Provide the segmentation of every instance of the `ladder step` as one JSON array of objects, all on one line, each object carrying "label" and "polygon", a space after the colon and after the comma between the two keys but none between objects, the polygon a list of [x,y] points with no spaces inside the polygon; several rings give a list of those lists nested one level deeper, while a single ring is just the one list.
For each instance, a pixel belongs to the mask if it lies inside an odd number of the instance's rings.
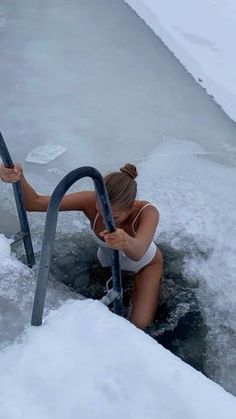
[{"label": "ladder step", "polygon": [[25,233],[21,231],[17,233],[12,235],[10,238],[10,240],[12,240],[11,246],[12,245],[24,239],[27,235],[27,233]]},{"label": "ladder step", "polygon": [[113,288],[109,290],[106,295],[101,298],[100,300],[103,304],[107,306],[113,302],[116,298],[120,297],[120,293],[116,291]]}]

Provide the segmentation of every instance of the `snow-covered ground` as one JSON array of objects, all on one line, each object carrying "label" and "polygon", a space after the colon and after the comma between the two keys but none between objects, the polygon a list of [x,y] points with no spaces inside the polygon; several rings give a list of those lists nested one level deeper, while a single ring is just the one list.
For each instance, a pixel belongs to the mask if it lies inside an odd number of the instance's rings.
[{"label": "snow-covered ground", "polygon": [[[69,299],[57,310],[52,310],[41,328],[29,328],[22,337],[22,341],[6,348],[0,354],[0,419],[63,419],[120,418],[155,419],[160,417],[166,419],[201,418],[214,419],[235,419],[236,398],[224,391],[221,387],[209,380],[163,348],[150,338],[125,320],[114,315],[98,301],[73,301]],[[6,253],[7,241],[0,237],[0,251]]]},{"label": "snow-covered ground", "polygon": [[145,21],[162,40],[165,44],[175,55],[186,68],[194,77],[196,81],[200,83],[232,119],[236,121],[236,52],[235,48],[236,36],[236,6],[234,0],[200,0],[196,1],[190,0],[179,0],[175,2],[171,0],[125,0]]},{"label": "snow-covered ground", "polygon": [[[18,260],[11,251],[10,246],[11,241],[0,234],[0,351],[11,343],[20,340],[23,332],[29,326],[32,311],[32,307],[35,290],[35,271],[30,269]],[[60,282],[56,281],[51,278],[49,282],[45,306],[45,314],[51,310],[59,307],[62,303],[68,299],[75,299],[82,298],[77,294],[73,293],[65,285]],[[0,408],[0,419],[1,417],[1,410]]]},{"label": "snow-covered ground", "polygon": [[[67,151],[43,166],[25,162],[26,176],[39,192],[50,193],[62,175],[77,166],[91,164],[103,171],[115,169],[128,160],[137,163],[140,176],[138,180],[140,198],[149,199],[160,208],[161,219],[156,239],[165,241],[186,251],[185,272],[188,277],[199,280],[198,296],[209,331],[207,361],[210,376],[232,392],[236,392],[235,338],[236,334],[236,288],[235,203],[236,172],[235,126],[201,90],[159,41],[122,0],[55,1],[39,3],[35,0],[11,3],[2,0],[0,10],[0,25],[2,61],[0,71],[2,130],[14,159],[23,163],[29,152],[39,146],[61,144]],[[235,418],[235,398],[180,361],[126,321],[115,317],[97,302],[62,302],[72,296],[65,289],[50,285],[48,292],[49,302],[48,309],[60,304],[60,309],[50,313],[42,327],[36,330],[27,327],[20,343],[7,346],[0,354],[0,419],[37,418],[73,418],[79,416],[93,418],[114,417],[167,418]],[[165,40],[172,35],[166,24],[158,34],[194,76],[203,78],[201,82],[229,114],[221,98],[227,98],[227,92],[220,96],[211,90],[209,80],[215,80],[215,75],[205,70],[195,74],[187,63],[207,64],[207,56],[217,56],[218,28],[215,38],[201,34],[184,26],[189,19],[187,2],[178,2],[178,8],[169,2],[133,1],[132,6],[146,19],[147,6],[159,5],[167,23],[176,19],[173,45],[183,52],[183,44],[177,43],[180,38],[189,48],[186,60]],[[0,262],[1,323],[4,327],[3,340],[12,341],[29,324],[35,278],[31,272],[13,257],[9,258],[9,244],[2,237],[2,258]],[[11,186],[0,183],[3,223],[15,215]],[[87,225],[73,214],[62,214],[58,227],[67,232],[83,229]],[[35,249],[39,251],[44,219],[43,214],[32,214],[30,220]],[[198,11],[205,11],[210,28],[216,14],[209,12],[209,0]],[[225,2],[222,17],[235,15],[232,2]],[[193,47],[206,52],[206,56],[189,57]],[[225,86],[230,80],[230,75],[212,85]],[[219,70],[225,61],[220,58]],[[227,106],[233,111],[230,98]],[[7,324],[11,325],[8,337]]]}]

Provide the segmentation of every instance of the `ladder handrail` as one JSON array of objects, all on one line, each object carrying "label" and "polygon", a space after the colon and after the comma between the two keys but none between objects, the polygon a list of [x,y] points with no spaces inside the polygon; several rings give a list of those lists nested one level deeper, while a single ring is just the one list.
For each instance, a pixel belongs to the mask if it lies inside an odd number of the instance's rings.
[{"label": "ladder handrail", "polygon": [[[49,203],[46,218],[41,254],[38,274],[35,294],[31,321],[31,325],[38,326],[42,324],[42,319],[47,286],[50,266],[56,230],[60,202],[67,191],[75,182],[84,177],[88,177],[92,178],[101,209],[104,222],[107,231],[111,232],[115,231],[116,227],[113,219],[109,200],[105,184],[102,176],[98,170],[89,166],[85,166],[76,169],[67,174],[59,183],[52,194]],[[112,250],[112,274],[113,288],[118,294],[113,303],[114,311],[117,315],[122,315],[122,290],[119,257],[119,251],[115,250]]]},{"label": "ladder handrail", "polygon": [[[24,205],[22,191],[21,186],[19,181],[12,184],[13,188],[14,194],[18,215],[21,230],[19,233],[24,244],[28,266],[31,267],[35,264],[35,260],[31,237],[28,221],[27,214]],[[12,160],[9,152],[1,132],[0,133],[0,155],[2,159],[4,166],[8,168],[13,168],[14,164]]]}]

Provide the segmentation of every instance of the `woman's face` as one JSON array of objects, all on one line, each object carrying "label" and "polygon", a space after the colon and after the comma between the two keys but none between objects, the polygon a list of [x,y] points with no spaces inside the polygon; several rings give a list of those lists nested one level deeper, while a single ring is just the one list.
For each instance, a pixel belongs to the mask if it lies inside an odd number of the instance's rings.
[{"label": "woman's face", "polygon": [[[112,213],[116,226],[119,227],[129,216],[131,214],[132,210],[133,207],[127,208],[120,208],[114,205],[111,206]],[[99,205],[97,202],[96,207],[96,208],[100,215],[102,216],[102,213]]]},{"label": "woman's face", "polygon": [[132,208],[125,209],[117,208],[116,206],[112,206],[112,212],[115,223],[117,227],[123,223],[129,216],[131,214]]}]

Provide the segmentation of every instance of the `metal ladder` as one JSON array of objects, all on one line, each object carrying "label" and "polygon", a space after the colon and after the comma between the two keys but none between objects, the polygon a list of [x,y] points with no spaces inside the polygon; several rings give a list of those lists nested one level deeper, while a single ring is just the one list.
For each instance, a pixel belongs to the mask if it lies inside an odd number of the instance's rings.
[{"label": "metal ladder", "polygon": [[[37,326],[41,325],[48,280],[50,266],[56,230],[60,202],[67,191],[76,181],[84,177],[89,177],[93,180],[98,200],[101,210],[105,226],[108,232],[114,232],[116,228],[112,215],[110,204],[106,188],[102,176],[99,171],[92,167],[86,166],[74,170],[65,176],[59,183],[52,194],[49,204],[47,212],[42,246],[35,294],[31,322],[32,325]],[[32,267],[35,263],[35,261],[27,215],[24,207],[23,198],[20,182],[19,181],[12,184],[21,228],[21,231],[13,236],[14,243],[22,239],[25,247],[28,266]],[[112,254],[112,287],[100,301],[107,306],[113,302],[114,313],[122,316],[122,288],[119,255],[119,251],[113,249]],[[13,168],[14,165],[1,132],[0,133],[0,154],[5,167]]]},{"label": "metal ladder", "polygon": [[[116,228],[112,215],[110,204],[106,188],[102,176],[99,171],[94,168],[89,166],[85,166],[72,171],[63,178],[59,183],[52,194],[49,203],[46,218],[41,254],[38,275],[31,321],[31,325],[38,326],[42,324],[42,319],[50,266],[58,216],[60,202],[67,191],[75,182],[84,177],[89,177],[93,180],[98,200],[101,210],[105,226],[108,232],[113,232]],[[119,251],[113,249],[112,254],[112,289],[108,291],[107,295],[101,300],[106,306],[113,302],[113,306],[115,314],[122,315],[122,293],[121,276],[119,258]]]}]

